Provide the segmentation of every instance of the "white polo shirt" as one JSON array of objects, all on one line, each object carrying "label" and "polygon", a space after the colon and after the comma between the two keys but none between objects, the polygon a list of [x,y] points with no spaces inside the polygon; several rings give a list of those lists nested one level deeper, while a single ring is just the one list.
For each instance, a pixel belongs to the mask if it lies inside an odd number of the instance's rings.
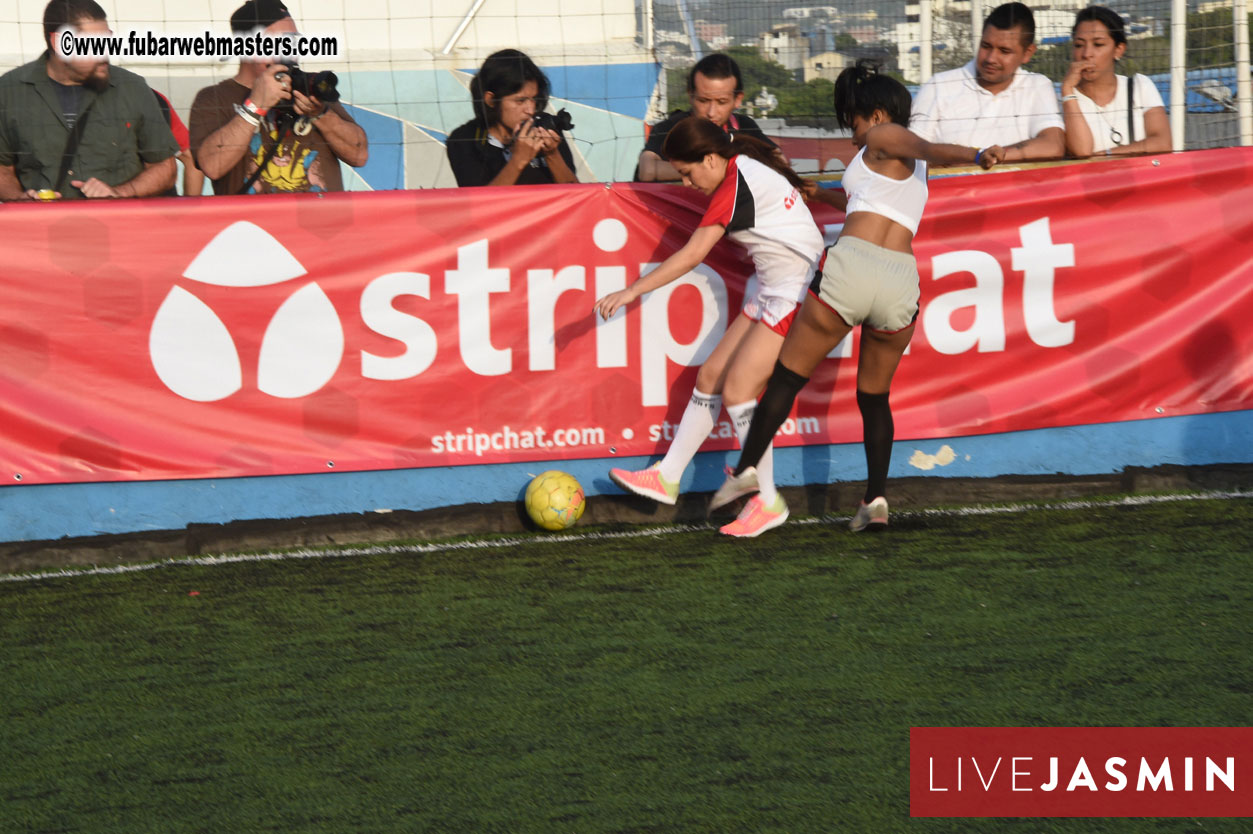
[{"label": "white polo shirt", "polygon": [[936,74],[921,86],[913,102],[909,129],[927,141],[981,147],[997,144],[1007,146],[1033,138],[1049,127],[1065,129],[1053,84],[1046,76],[1018,68],[1008,88],[998,93],[991,93],[977,83],[975,65],[972,61],[962,67]]}]

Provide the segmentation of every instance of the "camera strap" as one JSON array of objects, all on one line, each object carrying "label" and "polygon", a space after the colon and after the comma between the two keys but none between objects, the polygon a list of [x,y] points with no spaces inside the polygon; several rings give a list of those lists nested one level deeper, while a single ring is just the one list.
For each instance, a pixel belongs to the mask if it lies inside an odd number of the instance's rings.
[{"label": "camera strap", "polygon": [[54,188],[58,192],[63,192],[68,174],[82,137],[88,117],[92,111],[90,104],[94,104],[94,98],[76,119],[74,126],[69,135],[63,151],[61,163]]}]

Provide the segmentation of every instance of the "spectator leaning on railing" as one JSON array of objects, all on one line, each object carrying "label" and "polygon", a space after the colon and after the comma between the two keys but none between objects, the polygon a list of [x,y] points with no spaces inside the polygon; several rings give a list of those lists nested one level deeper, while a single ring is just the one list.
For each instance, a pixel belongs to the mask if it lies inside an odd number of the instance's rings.
[{"label": "spectator leaning on railing", "polygon": [[1115,73],[1116,63],[1126,54],[1127,42],[1123,19],[1115,12],[1102,6],[1093,6],[1079,11],[1073,31],[1073,61],[1061,85],[1062,112],[1065,122],[1067,151],[1073,157],[1086,157],[1102,153],[1106,155],[1165,152],[1171,149],[1170,128],[1162,97],[1153,82],[1146,75],[1136,74],[1132,79]]},{"label": "spectator leaning on railing", "polygon": [[[257,193],[343,190],[339,161],[357,168],[367,163],[369,145],[364,131],[338,102],[326,103],[292,88],[289,66],[264,59],[242,61],[235,77],[200,90],[193,101],[190,117],[191,149],[197,166],[213,181],[215,194]],[[230,25],[236,35],[262,28],[266,36],[280,37],[298,34],[286,5],[278,0],[248,0],[231,16]]]},{"label": "spectator leaning on railing", "polygon": [[475,117],[453,130],[446,141],[446,152],[459,187],[567,183],[577,182],[573,154],[561,131],[537,124],[537,115],[545,112],[550,92],[550,81],[529,56],[516,49],[504,49],[489,55],[469,85]]},{"label": "spectator leaning on railing", "polygon": [[[688,75],[687,88],[691,109],[687,111],[674,111],[664,120],[653,126],[645,146],[639,157],[635,179],[642,182],[677,182],[683,178],[666,158],[663,149],[665,140],[670,130],[685,118],[695,115],[710,121],[730,134],[739,133],[764,142],[773,147],[775,143],[767,137],[751,117],[734,113],[743,104],[743,82],[739,66],[730,56],[722,53],[714,53],[704,57],[693,66]],[[787,164],[785,160],[780,155],[780,163]]]},{"label": "spectator leaning on railing", "polygon": [[174,156],[179,151],[154,95],[142,77],[97,58],[66,60],[57,52],[57,33],[68,26],[85,36],[110,32],[105,12],[94,0],[52,0],[45,9],[43,22],[46,50],[38,59],[0,76],[0,200],[14,200],[140,197],[162,194],[173,185],[176,173]]},{"label": "spectator leaning on railing", "polygon": [[981,147],[1000,145],[1005,148],[1004,162],[1057,159],[1065,154],[1064,124],[1059,114],[1053,85],[1045,76],[1022,69],[1035,53],[1035,22],[1030,8],[1016,1],[998,6],[986,18],[976,58],[962,67],[937,74],[923,84],[914,99],[910,123],[911,130],[927,141]]}]

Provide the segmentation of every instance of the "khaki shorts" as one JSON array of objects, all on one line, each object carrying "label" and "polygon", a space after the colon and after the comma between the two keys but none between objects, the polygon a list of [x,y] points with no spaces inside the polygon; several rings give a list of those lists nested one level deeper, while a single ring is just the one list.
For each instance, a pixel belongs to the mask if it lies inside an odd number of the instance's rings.
[{"label": "khaki shorts", "polygon": [[822,269],[815,276],[809,292],[836,313],[850,326],[865,325],[876,331],[891,333],[905,329],[915,321],[919,308],[919,276],[914,255],[886,249],[858,238],[841,237],[827,253]]}]

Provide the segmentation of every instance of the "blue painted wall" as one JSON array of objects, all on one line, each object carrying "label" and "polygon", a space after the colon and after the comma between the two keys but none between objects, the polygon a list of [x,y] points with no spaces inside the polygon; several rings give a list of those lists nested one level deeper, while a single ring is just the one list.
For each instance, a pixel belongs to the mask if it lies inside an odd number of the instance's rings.
[{"label": "blue painted wall", "polygon": [[[221,523],[244,519],[301,517],[391,509],[419,510],[466,504],[517,500],[532,475],[548,468],[563,468],[578,477],[589,496],[621,493],[605,476],[609,466],[643,467],[650,459],[634,457],[557,462],[191,481],[47,485],[13,485],[0,488],[0,541],[22,541],[182,528],[191,523]],[[902,440],[895,445],[891,477],[993,477],[1005,475],[1095,475],[1115,473],[1129,466],[1253,463],[1253,411],[1237,412],[921,441]],[[864,460],[861,444],[785,448],[776,451],[776,475],[781,486],[863,480]],[[722,465],[735,461],[735,452],[700,454],[681,482],[685,491],[712,491],[722,482]],[[920,466],[951,459],[949,463],[924,470]]]},{"label": "blue painted wall", "polygon": [[[385,70],[342,73],[339,88],[352,113],[370,137],[370,160],[345,187],[375,189],[433,187],[433,171],[406,171],[403,158],[404,140],[402,121],[443,142],[449,132],[473,116],[470,94],[454,73],[446,70]],[[570,136],[598,181],[629,181],[644,141],[644,118],[658,80],[659,66],[653,62],[543,67],[551,82],[554,107],[569,109],[575,126]],[[459,70],[471,75],[478,67]]]}]

